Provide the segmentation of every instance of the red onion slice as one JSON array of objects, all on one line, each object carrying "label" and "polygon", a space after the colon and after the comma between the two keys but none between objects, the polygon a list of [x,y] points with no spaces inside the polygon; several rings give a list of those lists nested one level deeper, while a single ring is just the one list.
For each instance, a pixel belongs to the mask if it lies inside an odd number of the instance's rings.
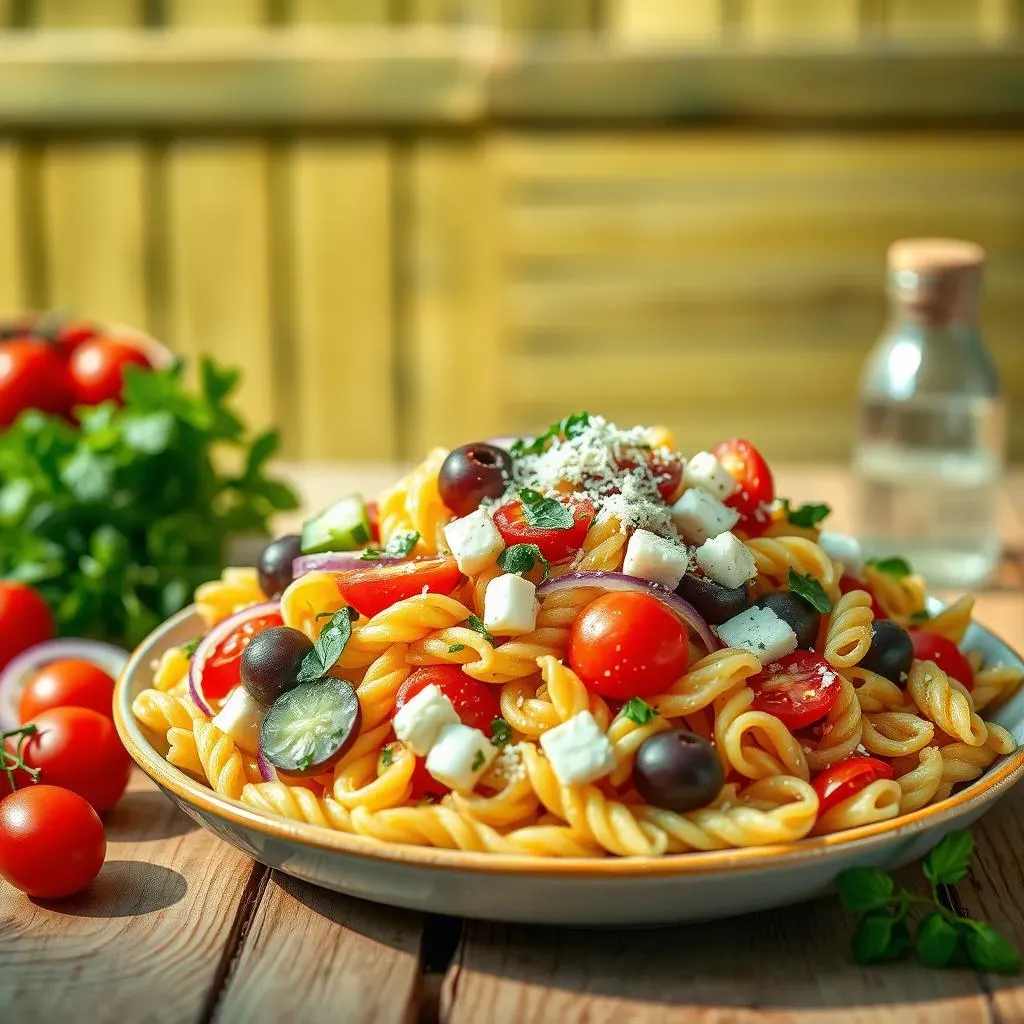
[{"label": "red onion slice", "polygon": [[267,758],[261,746],[257,750],[256,758],[257,764],[262,778],[264,782],[274,782],[278,781],[278,775],[276,770]]},{"label": "red onion slice", "polygon": [[707,622],[691,604],[660,584],[617,572],[599,571],[570,573],[541,584],[537,590],[538,596],[581,587],[593,587],[608,591],[638,592],[650,594],[662,601],[677,614],[687,626],[701,641],[709,652],[718,650],[721,646]]},{"label": "red onion slice", "polygon": [[252,605],[218,623],[202,640],[194,653],[189,670],[189,689],[192,700],[203,713],[212,718],[216,713],[211,707],[205,697],[202,687],[202,673],[205,663],[220,644],[233,632],[249,620],[280,612],[280,601],[271,601]]},{"label": "red onion slice", "polygon": [[18,728],[20,724],[19,705],[21,694],[31,678],[44,666],[60,659],[80,659],[96,665],[116,679],[127,662],[128,652],[117,646],[99,641],[74,638],[59,638],[34,645],[16,656],[0,674],[0,730],[4,731]]},{"label": "red onion slice", "polygon": [[364,569],[403,562],[405,559],[392,556],[384,556],[366,559],[362,558],[358,552],[325,552],[316,554],[302,555],[293,560],[293,578],[298,578],[309,573],[319,571],[349,571],[357,569]]}]

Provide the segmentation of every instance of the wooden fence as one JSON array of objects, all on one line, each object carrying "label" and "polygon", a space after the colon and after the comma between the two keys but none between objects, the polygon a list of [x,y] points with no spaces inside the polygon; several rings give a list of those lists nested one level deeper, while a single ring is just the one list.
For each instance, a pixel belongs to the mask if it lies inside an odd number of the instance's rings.
[{"label": "wooden fence", "polygon": [[[58,306],[146,327],[189,357],[203,350],[246,367],[245,406],[254,423],[281,423],[289,456],[315,459],[408,457],[427,445],[535,426],[582,406],[629,421],[666,421],[690,448],[739,432],[754,438],[775,458],[834,458],[848,451],[859,367],[883,320],[882,265],[886,244],[897,235],[952,234],[977,239],[991,252],[984,323],[1011,398],[1024,402],[1024,2],[1006,0],[347,0],[0,0],[0,298],[0,310]],[[1024,413],[1011,418],[1013,452],[1024,458]]]}]

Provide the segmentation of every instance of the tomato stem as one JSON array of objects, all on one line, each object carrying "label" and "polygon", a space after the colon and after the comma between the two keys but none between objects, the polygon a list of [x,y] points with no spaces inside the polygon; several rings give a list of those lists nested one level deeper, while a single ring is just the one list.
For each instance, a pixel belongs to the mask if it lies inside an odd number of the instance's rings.
[{"label": "tomato stem", "polygon": [[[14,730],[0,732],[0,769],[6,775],[12,793],[17,789],[15,775],[16,770],[24,771],[30,778],[33,784],[37,782],[41,773],[41,769],[29,767],[23,758],[24,745],[31,736],[37,733],[38,729],[34,724],[28,724]],[[6,743],[7,739],[18,736],[18,741],[13,751],[9,750]]]}]

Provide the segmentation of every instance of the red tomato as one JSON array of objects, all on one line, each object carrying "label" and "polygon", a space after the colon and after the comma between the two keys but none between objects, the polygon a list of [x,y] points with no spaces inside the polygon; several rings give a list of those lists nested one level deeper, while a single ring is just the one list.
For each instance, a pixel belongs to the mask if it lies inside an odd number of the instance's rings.
[{"label": "red tomato", "polygon": [[410,801],[416,803],[430,797],[440,797],[449,792],[448,788],[433,778],[427,770],[425,758],[416,758],[416,763],[411,778],[411,786]]},{"label": "red tomato", "polygon": [[886,763],[873,757],[853,757],[832,766],[824,771],[813,780],[813,787],[818,795],[820,803],[818,814],[819,819],[830,809],[859,792],[875,781],[893,778],[893,769]]},{"label": "red tomato", "polygon": [[590,690],[606,698],[625,701],[634,696],[646,697],[661,693],[685,672],[689,654],[688,634],[682,622],[665,604],[652,595],[639,592],[617,592],[603,595],[586,607],[573,624],[568,651],[571,666]]},{"label": "red tomato", "polygon": [[879,619],[889,618],[884,610],[878,602],[876,597],[870,588],[865,582],[847,574],[843,574],[840,579],[839,586],[841,593],[845,594],[856,590],[860,590],[868,593],[871,598],[871,607],[874,618]]},{"label": "red tomato", "polygon": [[371,617],[398,602],[426,591],[430,593],[448,594],[458,586],[463,577],[454,558],[436,557],[392,565],[339,573],[337,577],[338,588],[345,601],[362,615]]},{"label": "red tomato", "polygon": [[[61,707],[45,711],[31,720],[38,730],[22,747],[23,758],[28,768],[41,769],[40,783],[69,789],[83,797],[100,813],[112,808],[120,798],[128,784],[132,762],[109,718],[87,708]],[[24,772],[16,772],[16,784],[20,788],[30,782]]]},{"label": "red tomato", "polygon": [[29,586],[16,582],[0,580],[0,669],[4,668],[12,659],[23,651],[36,644],[52,638],[53,634],[53,618],[48,606],[39,594]]},{"label": "red tomato", "polygon": [[909,633],[912,641],[915,659],[931,661],[950,676],[956,679],[969,689],[973,689],[974,675],[970,663],[954,642],[940,635],[924,629],[910,629]]},{"label": "red tomato", "polygon": [[371,541],[377,545],[380,541],[379,504],[372,501],[367,503],[366,508],[367,514],[370,524]]},{"label": "red tomato", "polygon": [[812,651],[796,651],[765,666],[763,671],[748,681],[755,694],[752,707],[773,715],[790,729],[802,728],[826,716],[837,700],[841,691],[841,678],[822,657]]},{"label": "red tomato", "polygon": [[19,791],[0,802],[0,873],[11,885],[32,897],[40,899],[59,899],[81,891],[95,879],[103,864],[106,848],[103,826],[95,810],[79,795],[66,789],[48,785],[35,785]]},{"label": "red tomato", "polygon": [[521,500],[516,499],[503,505],[494,512],[493,520],[507,547],[523,542],[536,544],[549,562],[556,563],[566,560],[581,548],[585,537],[595,517],[595,506],[589,499],[566,498],[561,500],[568,506],[573,516],[573,525],[563,529],[532,526],[525,519]]},{"label": "red tomato", "polygon": [[20,719],[24,723],[51,708],[63,706],[85,707],[112,718],[112,700],[114,681],[106,672],[90,662],[78,659],[63,659],[51,663],[39,671],[29,682],[21,696],[19,707]]},{"label": "red tomato", "polygon": [[89,321],[83,320],[68,320],[63,323],[56,332],[55,339],[60,349],[66,356],[70,356],[82,343],[97,336],[99,331],[96,325]]},{"label": "red tomato", "polygon": [[739,527],[754,537],[764,532],[772,522],[767,508],[775,497],[773,478],[769,468],[762,455],[750,442],[743,439],[735,438],[719,443],[711,451],[733,477],[738,485],[736,492],[726,500],[725,504],[740,513]]},{"label": "red tomato", "polygon": [[35,408],[47,413],[66,415],[71,407],[71,393],[67,368],[55,346],[46,341],[26,338],[0,343],[0,426],[10,426],[24,409]]},{"label": "red tomato", "polygon": [[223,700],[240,682],[240,661],[245,648],[254,636],[270,628],[283,625],[281,614],[273,613],[259,618],[249,619],[225,638],[215,649],[203,665],[202,672],[202,690],[206,698],[212,700]]},{"label": "red tomato", "polygon": [[401,686],[397,695],[395,708],[396,712],[428,685],[437,685],[444,695],[448,697],[463,723],[491,735],[491,726],[495,718],[500,716],[500,705],[496,688],[477,681],[466,675],[459,666],[451,665],[438,665],[425,667],[414,671]]},{"label": "red tomato", "polygon": [[150,361],[136,346],[116,338],[98,337],[84,342],[75,349],[70,362],[70,371],[75,404],[95,405],[107,400],[120,402],[124,381],[125,366],[134,365],[151,369]]}]

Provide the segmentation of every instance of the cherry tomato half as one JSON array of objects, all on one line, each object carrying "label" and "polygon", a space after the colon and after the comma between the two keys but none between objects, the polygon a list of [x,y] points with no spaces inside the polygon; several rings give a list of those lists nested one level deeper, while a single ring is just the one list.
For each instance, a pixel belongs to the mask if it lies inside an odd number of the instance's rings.
[{"label": "cherry tomato half", "polygon": [[595,505],[587,498],[570,498],[561,499],[569,508],[573,517],[573,524],[566,528],[547,528],[530,525],[524,515],[522,502],[517,499],[503,505],[494,512],[493,520],[506,545],[510,547],[519,543],[532,543],[537,545],[546,559],[552,563],[562,562],[575,554],[582,546],[587,533],[595,517]]},{"label": "cherry tomato half", "polygon": [[452,665],[438,665],[421,668],[415,671],[407,678],[398,691],[395,707],[396,712],[428,685],[437,685],[443,694],[448,697],[463,723],[480,730],[490,737],[492,723],[501,713],[497,689],[473,679],[465,674],[460,667]]},{"label": "cherry tomato half", "polygon": [[241,682],[240,671],[241,657],[252,638],[270,628],[283,625],[281,614],[273,613],[268,615],[248,620],[227,636],[215,649],[202,667],[202,690],[206,698],[212,700],[223,700]]},{"label": "cherry tomato half", "polygon": [[75,404],[94,405],[107,400],[121,402],[125,367],[133,365],[151,369],[151,364],[143,352],[129,342],[107,337],[98,337],[84,341],[74,349],[69,365]]},{"label": "cherry tomato half", "polygon": [[[131,759],[121,742],[111,719],[90,709],[77,707],[60,707],[44,711],[31,721],[39,730],[26,741],[21,750],[27,767],[41,770],[40,783],[72,790],[88,801],[99,814],[115,806],[127,786],[132,766]],[[16,775],[16,784],[20,788],[29,782],[24,773],[19,771]]]},{"label": "cherry tomato half", "polygon": [[886,763],[873,757],[853,757],[832,766],[816,777],[812,784],[819,798],[819,819],[830,809],[859,792],[875,781],[893,778],[893,768]]},{"label": "cherry tomato half", "polygon": [[47,413],[66,415],[71,407],[71,392],[67,368],[55,346],[46,341],[27,338],[0,343],[0,427],[10,426],[22,411],[28,408],[35,408]]},{"label": "cherry tomato half", "polygon": [[943,671],[960,682],[968,689],[973,689],[974,673],[969,661],[952,640],[924,629],[910,629],[909,633],[913,647],[915,659],[932,661]]},{"label": "cherry tomato half", "polygon": [[363,616],[371,617],[400,601],[424,592],[448,594],[458,586],[463,577],[454,558],[438,557],[341,573],[337,574],[337,586],[344,600]]},{"label": "cherry tomato half", "polygon": [[689,654],[688,634],[682,622],[665,604],[652,595],[639,592],[617,592],[603,595],[586,607],[573,624],[568,651],[571,666],[590,690],[604,697],[624,701],[634,696],[646,697],[661,693],[686,670]]},{"label": "cherry tomato half", "polygon": [[0,802],[0,873],[11,885],[34,898],[55,899],[66,897],[82,890],[94,880],[103,865],[106,849],[103,825],[93,807],[79,795],[67,789],[39,784],[20,790]]},{"label": "cherry tomato half", "polygon": [[811,651],[796,651],[767,665],[762,672],[752,677],[748,682],[754,693],[753,708],[772,714],[791,730],[809,725],[826,716],[838,699],[841,689],[841,678],[822,657]]},{"label": "cherry tomato half", "polygon": [[61,659],[46,665],[31,679],[21,695],[19,706],[20,719],[23,723],[52,708],[66,706],[85,707],[111,718],[114,681],[107,673],[93,663],[79,659]]},{"label": "cherry tomato half", "polygon": [[0,580],[0,669],[4,668],[14,657],[30,647],[53,637],[53,618],[49,608],[41,596],[29,586],[19,583]]},{"label": "cherry tomato half", "polygon": [[735,493],[725,500],[725,504],[740,513],[739,525],[748,535],[755,536],[764,532],[771,524],[771,516],[767,508],[775,497],[773,478],[766,461],[760,453],[750,442],[743,439],[735,438],[717,444],[712,450],[713,454],[735,479],[738,485]]},{"label": "cherry tomato half", "polygon": [[872,612],[875,619],[884,619],[889,617],[879,603],[871,588],[863,581],[844,573],[839,579],[839,588],[841,593],[846,594],[858,590],[868,593],[871,599]]}]

